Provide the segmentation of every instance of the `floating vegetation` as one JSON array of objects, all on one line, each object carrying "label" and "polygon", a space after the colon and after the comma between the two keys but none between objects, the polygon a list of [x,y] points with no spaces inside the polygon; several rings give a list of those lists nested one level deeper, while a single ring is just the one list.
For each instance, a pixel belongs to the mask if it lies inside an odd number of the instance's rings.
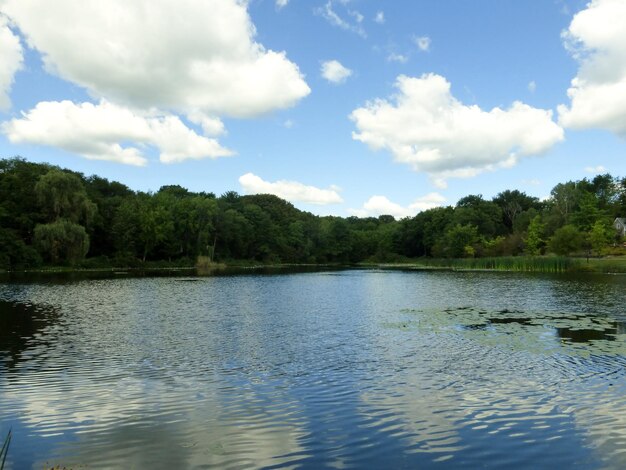
[{"label": "floating vegetation", "polygon": [[455,334],[493,346],[504,347],[539,353],[562,353],[587,357],[593,354],[626,356],[626,323],[604,315],[580,313],[542,312],[530,312],[506,309],[490,311],[469,307],[415,310],[405,309],[401,311],[404,317],[398,321],[385,323],[384,327],[405,330],[415,330],[426,333]]}]

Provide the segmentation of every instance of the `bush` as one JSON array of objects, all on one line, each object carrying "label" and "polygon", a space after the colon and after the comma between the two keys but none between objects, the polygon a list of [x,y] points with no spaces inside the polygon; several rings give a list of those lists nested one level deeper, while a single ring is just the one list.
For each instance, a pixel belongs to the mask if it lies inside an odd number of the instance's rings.
[{"label": "bush", "polygon": [[566,256],[581,249],[583,242],[583,236],[576,227],[569,225],[565,225],[555,231],[548,244],[548,247],[550,251],[558,255]]}]

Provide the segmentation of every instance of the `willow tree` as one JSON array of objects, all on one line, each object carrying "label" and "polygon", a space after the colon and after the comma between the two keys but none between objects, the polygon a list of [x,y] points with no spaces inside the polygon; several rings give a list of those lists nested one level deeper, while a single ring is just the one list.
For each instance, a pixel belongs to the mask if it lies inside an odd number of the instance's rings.
[{"label": "willow tree", "polygon": [[40,178],[34,188],[37,199],[41,208],[49,222],[45,224],[40,224],[35,227],[34,236],[35,243],[42,255],[54,264],[65,262],[73,265],[83,259],[89,249],[89,237],[84,227],[90,223],[97,209],[94,203],[90,201],[81,179],[76,175],[56,169],[52,169]]}]

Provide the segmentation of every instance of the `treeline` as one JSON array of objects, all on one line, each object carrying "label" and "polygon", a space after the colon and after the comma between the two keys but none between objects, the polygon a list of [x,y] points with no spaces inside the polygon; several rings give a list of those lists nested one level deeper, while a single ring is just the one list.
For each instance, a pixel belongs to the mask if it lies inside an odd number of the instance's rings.
[{"label": "treeline", "polygon": [[396,261],[419,257],[453,258],[495,256],[539,255],[551,252],[564,255],[592,250],[599,254],[619,240],[612,223],[616,217],[626,216],[626,178],[615,178],[608,174],[555,186],[548,201],[542,201],[516,190],[502,192],[489,201],[477,194],[464,197],[454,206],[431,209],[399,221],[388,215],[366,218],[320,217],[297,209],[289,203],[273,195],[241,195],[230,191],[218,197],[212,193],[193,193],[180,186],[164,186],[155,193],[137,192],[120,183],[18,158],[0,160],[0,269],[25,269],[44,265],[99,266],[135,266],[162,261],[190,266],[200,257],[217,262],[244,260],[272,263],[353,263],[365,261]]}]

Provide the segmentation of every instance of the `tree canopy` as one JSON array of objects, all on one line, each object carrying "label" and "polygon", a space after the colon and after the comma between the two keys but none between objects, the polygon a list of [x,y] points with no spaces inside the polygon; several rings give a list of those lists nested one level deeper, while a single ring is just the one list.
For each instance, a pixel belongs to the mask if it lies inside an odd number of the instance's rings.
[{"label": "tree canopy", "polygon": [[454,206],[438,207],[398,221],[389,215],[369,218],[318,216],[299,210],[286,201],[269,194],[243,195],[230,191],[218,197],[212,192],[195,193],[178,185],[163,186],[155,193],[134,191],[120,183],[18,158],[0,160],[0,269],[14,269],[39,266],[43,263],[77,265],[86,257],[106,265],[135,266],[144,262],[164,260],[192,266],[198,256],[206,256],[217,261],[241,260],[292,263],[351,263],[363,261],[391,261],[419,257],[470,257],[552,253],[572,254],[586,247],[599,254],[618,239],[611,223],[616,217],[626,217],[626,179],[604,174],[593,178],[556,184],[547,200],[541,201],[518,190],[504,190],[489,200],[480,195],[467,195]]}]

